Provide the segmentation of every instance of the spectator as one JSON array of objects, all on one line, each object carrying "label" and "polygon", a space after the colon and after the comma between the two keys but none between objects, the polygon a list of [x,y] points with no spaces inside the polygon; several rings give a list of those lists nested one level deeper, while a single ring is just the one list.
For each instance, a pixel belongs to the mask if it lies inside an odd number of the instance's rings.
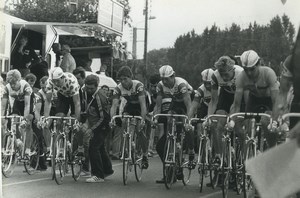
[{"label": "spectator", "polygon": [[83,165],[82,176],[89,176],[90,174],[90,167],[89,148],[89,142],[91,137],[91,133],[88,129],[88,124],[86,120],[86,111],[85,113],[86,107],[86,93],[84,90],[85,84],[84,86],[85,77],[86,79],[85,69],[81,67],[77,67],[73,72],[74,75],[77,79],[78,83],[80,87],[79,91],[81,108],[81,121],[83,124],[81,128],[81,131],[83,135],[84,156],[85,158]]},{"label": "spectator", "polygon": [[42,60],[42,61],[38,63],[31,66],[30,71],[31,73],[35,75],[37,79],[36,78],[36,82],[34,86],[35,87],[40,88],[40,79],[45,76],[48,76],[48,63],[46,61]]},{"label": "spectator", "polygon": [[71,54],[70,55],[71,50],[69,46],[67,45],[62,45],[61,52],[63,56],[60,66],[64,72],[67,72],[72,73],[75,68],[76,68],[76,64],[75,60]]},{"label": "spectator", "polygon": [[87,99],[88,104],[86,109],[89,126],[88,130],[92,132],[93,135],[90,141],[90,145],[89,149],[91,168],[92,177],[86,180],[86,182],[91,183],[104,182],[104,178],[112,174],[113,174],[112,165],[109,157],[105,147],[105,139],[110,130],[109,129],[109,123],[110,121],[108,100],[101,90],[102,89],[98,89],[99,79],[96,75],[88,75],[85,80]]},{"label": "spectator", "polygon": [[30,65],[36,62],[39,62],[39,59],[37,55],[33,49],[28,45],[28,39],[26,36],[22,35],[20,39],[18,44],[12,54],[11,62],[13,67],[13,69],[18,69],[23,77],[25,77],[29,72],[30,74],[30,68],[29,70]]},{"label": "spectator", "polygon": [[55,43],[52,45],[52,49],[56,56],[56,58],[55,67],[59,67],[61,62],[61,56],[62,54],[61,49],[61,45],[59,43]]},{"label": "spectator", "polygon": [[32,95],[32,99],[34,99],[34,94],[38,92],[39,90],[38,88],[34,87],[34,86],[36,82],[37,78],[34,74],[30,73],[26,75],[25,78],[25,79],[31,87],[33,91]]}]

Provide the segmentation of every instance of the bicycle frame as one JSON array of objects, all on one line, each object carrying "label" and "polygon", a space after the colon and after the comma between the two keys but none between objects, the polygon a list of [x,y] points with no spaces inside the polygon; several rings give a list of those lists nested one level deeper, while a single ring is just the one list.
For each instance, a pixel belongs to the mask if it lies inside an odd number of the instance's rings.
[{"label": "bicycle frame", "polygon": [[[173,147],[174,148],[170,148],[170,144],[168,142],[167,148],[167,152],[165,156],[165,160],[164,160],[166,164],[174,164],[176,163],[175,159],[176,161],[176,140],[177,138],[175,133],[176,127],[176,118],[182,118],[184,119],[183,124],[186,123],[187,123],[188,118],[186,115],[174,114],[156,114],[153,118],[153,120],[157,120],[159,116],[160,117],[165,117],[170,118],[172,119],[171,128],[171,134],[168,130],[167,136],[167,140],[170,139],[172,139],[173,143]],[[168,160],[169,153],[170,149],[172,149],[172,150],[174,154],[172,157],[172,160]],[[182,133],[181,136],[181,140],[183,140],[185,136],[185,133]],[[181,147],[182,149],[182,144]]]},{"label": "bicycle frame", "polygon": [[[141,121],[144,119],[140,116],[124,115],[117,115],[115,116],[111,119],[115,126],[115,119],[118,118],[123,118],[127,120],[126,123],[126,130],[124,130],[123,135],[124,140],[127,136],[129,139],[129,145],[130,145],[128,149],[129,150],[128,157],[124,159],[129,161],[132,160],[132,147],[130,146],[135,146],[133,143],[132,138],[135,132],[136,131],[131,132],[130,129],[131,122],[129,122],[133,119],[136,119]],[[125,156],[125,146],[126,148],[125,142],[123,145],[121,158],[119,159],[123,160]]]}]

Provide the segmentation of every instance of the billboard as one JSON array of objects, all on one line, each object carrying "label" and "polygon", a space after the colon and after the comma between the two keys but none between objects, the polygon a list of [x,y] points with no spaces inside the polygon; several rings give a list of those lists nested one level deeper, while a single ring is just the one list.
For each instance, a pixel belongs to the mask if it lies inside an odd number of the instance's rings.
[{"label": "billboard", "polygon": [[111,0],[99,0],[98,9],[98,15],[97,22],[102,25],[104,25],[113,29],[119,32],[122,32],[123,30],[123,24],[124,10],[124,6],[121,4],[115,1]]}]

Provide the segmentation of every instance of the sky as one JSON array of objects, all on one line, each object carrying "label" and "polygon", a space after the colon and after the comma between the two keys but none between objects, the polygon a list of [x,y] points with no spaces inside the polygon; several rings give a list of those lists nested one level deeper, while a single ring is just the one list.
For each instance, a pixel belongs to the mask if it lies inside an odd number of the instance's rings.
[{"label": "sky", "polygon": [[[197,34],[201,34],[206,27],[210,27],[215,24],[222,29],[230,27],[233,22],[239,25],[243,28],[247,28],[250,22],[256,21],[258,24],[265,25],[269,23],[271,19],[277,15],[281,16],[285,14],[289,17],[291,21],[298,30],[300,22],[300,0],[287,0],[284,5],[281,0],[149,0],[149,16],[155,16],[155,19],[149,20],[148,25],[148,51],[162,48],[173,47],[176,39],[180,36],[194,29]],[[143,10],[145,6],[145,0],[129,0],[129,2],[131,9],[130,15],[132,19],[132,26],[140,28],[144,28],[144,19]],[[138,58],[142,58],[144,49],[143,48],[144,30],[138,30],[137,42],[137,54]],[[122,40],[128,43],[128,51],[132,51],[132,28],[125,26]]]}]

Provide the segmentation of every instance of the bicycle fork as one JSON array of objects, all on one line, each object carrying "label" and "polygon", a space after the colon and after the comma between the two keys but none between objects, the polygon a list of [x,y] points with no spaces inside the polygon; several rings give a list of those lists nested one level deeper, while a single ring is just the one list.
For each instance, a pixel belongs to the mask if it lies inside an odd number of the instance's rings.
[{"label": "bicycle fork", "polygon": [[[165,163],[170,164],[174,164],[176,162],[175,159],[176,155],[175,157],[176,151],[176,138],[177,138],[175,134],[174,135],[175,127],[175,120],[173,119],[171,130],[171,133],[168,133],[167,136],[167,152],[165,156]],[[169,151],[171,150],[169,149],[172,149],[171,155],[172,159],[170,161],[169,155],[170,155]],[[170,148],[170,146],[171,142],[173,142],[172,146],[173,148]],[[169,139],[170,141],[168,141]]]}]

